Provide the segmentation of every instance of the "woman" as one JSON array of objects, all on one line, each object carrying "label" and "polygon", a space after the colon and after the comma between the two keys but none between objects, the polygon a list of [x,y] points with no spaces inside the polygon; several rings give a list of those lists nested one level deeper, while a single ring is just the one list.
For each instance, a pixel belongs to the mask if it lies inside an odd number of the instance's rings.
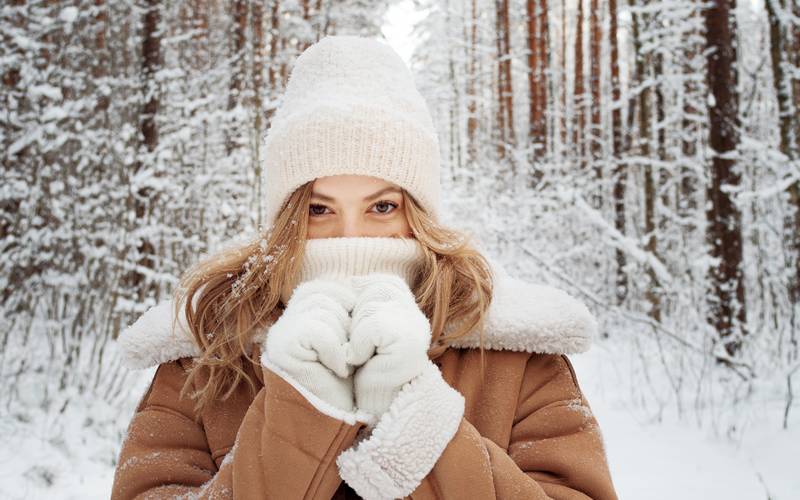
[{"label": "woman", "polygon": [[111,498],[367,498],[616,498],[597,422],[581,392],[566,354],[586,350],[596,324],[585,306],[560,290],[516,280],[473,248],[463,235],[440,224],[438,144],[428,110],[403,62],[393,50],[378,41],[348,36],[327,36],[307,49],[296,61],[282,102],[266,138],[267,217],[272,225],[265,237],[207,259],[183,277],[175,302],[165,302],[147,311],[118,339],[125,362],[132,368],[158,366],[152,383],[138,405],[121,450]]}]

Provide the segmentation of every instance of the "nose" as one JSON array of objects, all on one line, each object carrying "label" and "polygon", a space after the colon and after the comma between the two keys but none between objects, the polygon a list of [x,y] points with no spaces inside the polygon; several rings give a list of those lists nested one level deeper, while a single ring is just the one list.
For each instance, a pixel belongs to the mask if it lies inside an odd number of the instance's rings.
[{"label": "nose", "polygon": [[360,237],[369,236],[369,228],[367,222],[358,210],[350,210],[342,209],[340,213],[338,228],[340,237]]},{"label": "nose", "polygon": [[344,217],[340,228],[340,232],[339,236],[344,237],[361,237],[366,236],[367,228],[361,219],[353,216]]}]

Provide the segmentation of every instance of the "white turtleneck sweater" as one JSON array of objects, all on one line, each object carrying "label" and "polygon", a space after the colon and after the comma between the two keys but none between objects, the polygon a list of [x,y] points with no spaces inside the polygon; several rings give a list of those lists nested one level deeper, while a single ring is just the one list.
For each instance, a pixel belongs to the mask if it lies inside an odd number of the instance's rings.
[{"label": "white turtleneck sweater", "polygon": [[[424,260],[424,252],[415,238],[375,237],[332,237],[330,238],[313,238],[306,241],[304,255],[296,284],[316,278],[344,279],[350,276],[361,275],[379,272],[399,275],[411,286],[415,271]],[[282,291],[281,299],[285,305],[293,292],[288,287]]]}]

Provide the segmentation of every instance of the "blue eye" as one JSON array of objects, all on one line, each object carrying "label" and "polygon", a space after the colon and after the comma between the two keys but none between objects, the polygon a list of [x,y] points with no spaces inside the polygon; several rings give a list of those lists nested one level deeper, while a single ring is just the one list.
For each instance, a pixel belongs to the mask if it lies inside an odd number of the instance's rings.
[{"label": "blue eye", "polygon": [[399,205],[395,203],[387,200],[382,200],[374,204],[373,207],[384,206],[388,205],[391,206],[391,209],[383,210],[378,210],[377,213],[384,214],[388,214],[394,211],[398,206]]}]

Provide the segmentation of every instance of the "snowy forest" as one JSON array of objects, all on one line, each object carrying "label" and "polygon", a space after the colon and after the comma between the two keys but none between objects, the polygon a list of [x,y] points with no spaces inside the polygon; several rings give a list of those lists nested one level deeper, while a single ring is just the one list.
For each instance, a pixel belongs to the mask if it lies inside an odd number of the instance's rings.
[{"label": "snowy forest", "polygon": [[440,141],[445,224],[468,231],[478,245],[524,279],[558,287],[587,304],[601,327],[590,352],[573,357],[580,380],[603,431],[613,478],[621,498],[797,498],[800,484],[796,466],[800,443],[800,0],[342,0],[184,0],[6,0],[0,7],[0,138],[4,173],[0,193],[0,378],[0,436],[5,477],[0,492],[2,498],[108,498],[118,450],[135,405],[153,375],[120,367],[114,342],[126,325],[171,293],[181,273],[200,258],[263,231],[263,141],[297,55],[326,34],[355,34],[384,40],[404,57],[434,118]]}]

